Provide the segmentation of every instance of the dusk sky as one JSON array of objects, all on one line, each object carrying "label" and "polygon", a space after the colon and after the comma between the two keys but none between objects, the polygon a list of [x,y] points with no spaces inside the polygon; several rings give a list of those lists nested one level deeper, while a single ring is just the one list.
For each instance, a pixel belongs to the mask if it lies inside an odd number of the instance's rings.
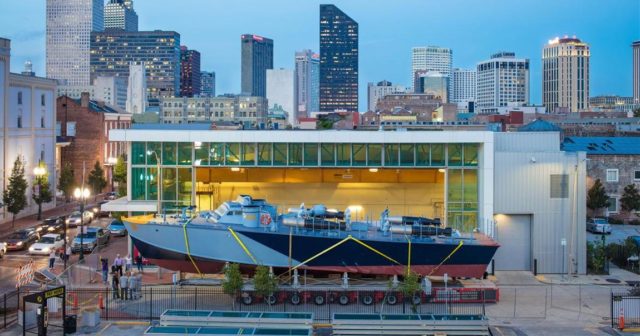
[{"label": "dusk sky", "polygon": [[[531,62],[530,99],[532,103],[541,103],[541,54],[544,43],[557,36],[574,35],[591,45],[591,96],[606,94],[631,96],[632,85],[631,42],[640,39],[640,0],[485,0],[481,1],[461,0],[341,0],[332,2],[359,23],[360,40],[360,111],[366,110],[366,83],[386,79],[399,84],[410,84],[411,47],[431,45],[453,48],[453,67],[471,68],[497,51],[514,51],[516,56],[529,58]],[[140,18],[140,30],[173,30],[181,33],[181,43],[202,53],[202,70],[215,71],[217,78],[217,93],[238,93],[240,89],[240,34],[253,33],[274,39],[275,67],[294,68],[294,51],[308,48],[318,52],[319,4],[327,1],[305,0],[257,0],[253,1],[189,0],[134,0],[134,6]],[[0,36],[12,39],[12,72],[22,71],[24,61],[32,60],[37,75],[44,75],[45,51],[45,0],[26,0],[16,1],[0,0]]]}]

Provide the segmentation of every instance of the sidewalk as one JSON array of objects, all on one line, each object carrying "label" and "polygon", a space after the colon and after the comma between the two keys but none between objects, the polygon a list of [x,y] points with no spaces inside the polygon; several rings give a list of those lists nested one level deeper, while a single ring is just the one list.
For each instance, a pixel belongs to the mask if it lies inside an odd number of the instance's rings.
[{"label": "sidewalk", "polygon": [[612,263],[609,263],[609,275],[575,275],[551,274],[539,275],[535,278],[542,283],[546,284],[563,285],[561,284],[570,285],[604,285],[613,286],[618,285],[623,286],[627,286],[631,283],[636,283],[640,281],[640,275],[619,268]]}]

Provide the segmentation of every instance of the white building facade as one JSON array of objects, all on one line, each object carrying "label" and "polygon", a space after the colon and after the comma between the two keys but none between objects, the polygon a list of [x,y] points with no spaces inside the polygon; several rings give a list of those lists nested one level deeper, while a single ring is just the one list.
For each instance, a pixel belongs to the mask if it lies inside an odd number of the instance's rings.
[{"label": "white building facade", "polygon": [[90,86],[90,32],[95,31],[102,31],[104,26],[104,0],[46,0],[46,76],[60,81],[63,85],[78,86]]},{"label": "white building facade", "polygon": [[491,59],[478,63],[477,67],[476,112],[486,114],[496,113],[497,107],[506,106],[510,103],[517,103],[525,105],[529,105],[529,59],[515,58],[515,53],[509,52],[500,52],[491,56]]},{"label": "white building facade", "polygon": [[267,69],[266,72],[267,85],[266,92],[269,110],[275,109],[284,111],[287,115],[287,122],[291,125],[296,125],[298,120],[297,116],[296,87],[297,89],[294,71],[295,70],[279,68],[281,69]]},{"label": "white building facade", "polygon": [[455,103],[462,103],[475,102],[476,96],[476,69],[467,69],[455,68],[452,72],[453,90],[450,95],[450,102]]},{"label": "white building facade", "polygon": [[130,65],[127,90],[126,111],[133,114],[144,114],[148,106],[146,78],[146,70],[144,64],[132,63]]},{"label": "white building facade", "polygon": [[415,77],[415,73],[420,70],[427,71],[436,71],[447,76],[451,76],[452,72],[452,58],[453,60],[452,50],[449,48],[433,46],[428,46],[424,47],[414,47],[412,50],[412,69],[410,78],[411,80],[412,90]]},{"label": "white building facade", "polygon": [[319,70],[320,62],[319,55],[308,49],[295,53],[295,70],[297,97],[297,103],[298,118],[305,118],[310,117],[311,113],[319,111]]},{"label": "white building facade", "polygon": [[557,113],[578,112],[589,108],[589,76],[590,50],[589,45],[574,37],[572,38],[565,37],[552,39],[544,48],[542,57],[543,79],[542,95],[543,103],[551,113]]},{"label": "white building facade", "polygon": [[105,76],[98,76],[93,81],[93,85],[85,86],[71,86],[61,85],[57,86],[57,96],[67,96],[76,99],[80,99],[83,92],[88,92],[90,95],[90,99],[103,102],[110,106],[125,110],[127,97],[127,86],[126,79],[121,77]]},{"label": "white building facade", "polygon": [[370,82],[367,87],[368,99],[368,111],[376,111],[377,109],[376,105],[378,101],[388,94],[403,93],[407,93],[407,88],[402,85],[393,85],[390,81],[384,80],[375,84]]}]

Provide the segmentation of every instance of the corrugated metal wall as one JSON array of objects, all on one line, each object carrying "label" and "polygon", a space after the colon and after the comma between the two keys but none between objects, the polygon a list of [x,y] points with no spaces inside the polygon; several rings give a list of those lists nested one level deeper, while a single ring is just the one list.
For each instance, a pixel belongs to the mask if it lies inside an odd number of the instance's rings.
[{"label": "corrugated metal wall", "polygon": [[558,152],[560,149],[560,134],[557,132],[499,132],[495,134],[495,152]]}]

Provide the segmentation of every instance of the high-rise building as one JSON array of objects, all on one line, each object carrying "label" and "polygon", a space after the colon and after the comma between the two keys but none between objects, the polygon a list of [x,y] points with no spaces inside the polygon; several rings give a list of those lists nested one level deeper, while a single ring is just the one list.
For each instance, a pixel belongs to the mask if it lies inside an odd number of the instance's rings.
[{"label": "high-rise building", "polygon": [[243,34],[241,37],[241,88],[242,94],[253,96],[266,97],[266,73],[267,69],[273,69],[273,40],[261,36],[250,34]]},{"label": "high-rise building", "polygon": [[57,80],[64,85],[81,86],[90,86],[90,32],[95,31],[102,31],[104,24],[103,14],[104,0],[46,0],[46,76]]},{"label": "high-rise building", "polygon": [[215,81],[216,77],[215,72],[201,71],[200,76],[201,83],[200,94],[201,97],[215,97],[216,93],[216,85]]},{"label": "high-rise building", "polygon": [[297,108],[298,114],[297,119],[310,117],[310,112],[319,112],[319,55],[308,49],[295,53],[295,73],[297,90]]},{"label": "high-rise building", "polygon": [[334,5],[326,4],[320,4],[320,67],[319,94],[320,104],[319,108],[321,112],[345,111],[350,112],[358,112],[358,23],[343,12]]},{"label": "high-rise building", "polygon": [[271,69],[267,70],[267,92],[268,109],[277,109],[286,113],[288,122],[291,126],[297,124],[296,95],[296,85],[294,70],[286,69]]},{"label": "high-rise building", "polygon": [[131,63],[129,67],[129,71],[127,92],[126,111],[133,114],[145,114],[148,103],[147,100],[146,70],[143,63]]},{"label": "high-rise building", "polygon": [[633,98],[634,104],[640,104],[640,40],[632,43],[633,56]]},{"label": "high-rise building", "polygon": [[[452,70],[452,51],[450,48],[433,46],[426,46],[424,47],[414,47],[412,50],[412,62],[411,83],[413,84],[415,81],[417,71],[435,71],[448,76],[451,78]],[[414,87],[411,88],[415,91]]]},{"label": "high-rise building", "polygon": [[168,124],[175,123],[197,123],[201,122],[208,123],[242,123],[244,127],[257,127],[259,123],[263,123],[267,121],[267,103],[265,98],[261,97],[228,95],[214,97],[165,97],[161,98],[160,111],[160,122]]},{"label": "high-rise building", "polygon": [[506,106],[510,104],[529,105],[529,59],[515,58],[515,53],[511,52],[500,52],[491,56],[489,60],[478,63],[477,67],[476,110],[480,113],[492,114],[498,111],[497,107]]},{"label": "high-rise building", "polygon": [[[440,99],[443,104],[449,103],[449,93],[448,88],[450,79],[448,75],[443,74],[436,71],[428,71],[425,73],[421,73],[417,79],[417,86],[414,88],[416,93],[422,93],[434,96],[436,99]],[[420,73],[421,71],[416,72]]]},{"label": "high-rise building", "polygon": [[133,0],[109,0],[109,2],[104,5],[104,30],[113,29],[118,29],[133,32],[138,31],[138,16],[133,7]]},{"label": "high-rise building", "polygon": [[549,112],[553,113],[562,112],[576,112],[589,108],[589,64],[590,54],[589,45],[574,37],[565,37],[552,39],[544,46],[542,59],[543,77],[542,97],[543,103]]},{"label": "high-rise building", "polygon": [[99,76],[93,79],[93,84],[88,86],[80,86],[58,85],[57,88],[57,97],[66,96],[73,99],[80,99],[83,93],[88,93],[91,100],[101,102],[110,106],[124,111],[126,107],[127,93],[127,78],[111,76]]},{"label": "high-rise building", "polygon": [[115,76],[128,77],[130,62],[145,64],[146,69],[147,95],[149,107],[157,107],[161,96],[170,97],[177,95],[180,91],[180,35],[172,31],[149,31],[131,32],[111,30],[106,32],[91,32],[91,76]]},{"label": "high-rise building", "polygon": [[450,94],[450,101],[453,103],[463,103],[474,102],[476,97],[476,70],[456,68],[452,70],[453,90]]},{"label": "high-rise building", "polygon": [[181,66],[180,89],[180,96],[185,97],[191,97],[199,95],[201,90],[200,69],[200,53],[196,50],[190,50],[185,46],[181,46]]},{"label": "high-rise building", "polygon": [[376,84],[372,83],[368,83],[367,91],[368,95],[368,111],[377,111],[377,102],[385,96],[391,94],[396,94],[407,93],[407,89],[401,85],[393,85],[390,81],[384,80]]}]

